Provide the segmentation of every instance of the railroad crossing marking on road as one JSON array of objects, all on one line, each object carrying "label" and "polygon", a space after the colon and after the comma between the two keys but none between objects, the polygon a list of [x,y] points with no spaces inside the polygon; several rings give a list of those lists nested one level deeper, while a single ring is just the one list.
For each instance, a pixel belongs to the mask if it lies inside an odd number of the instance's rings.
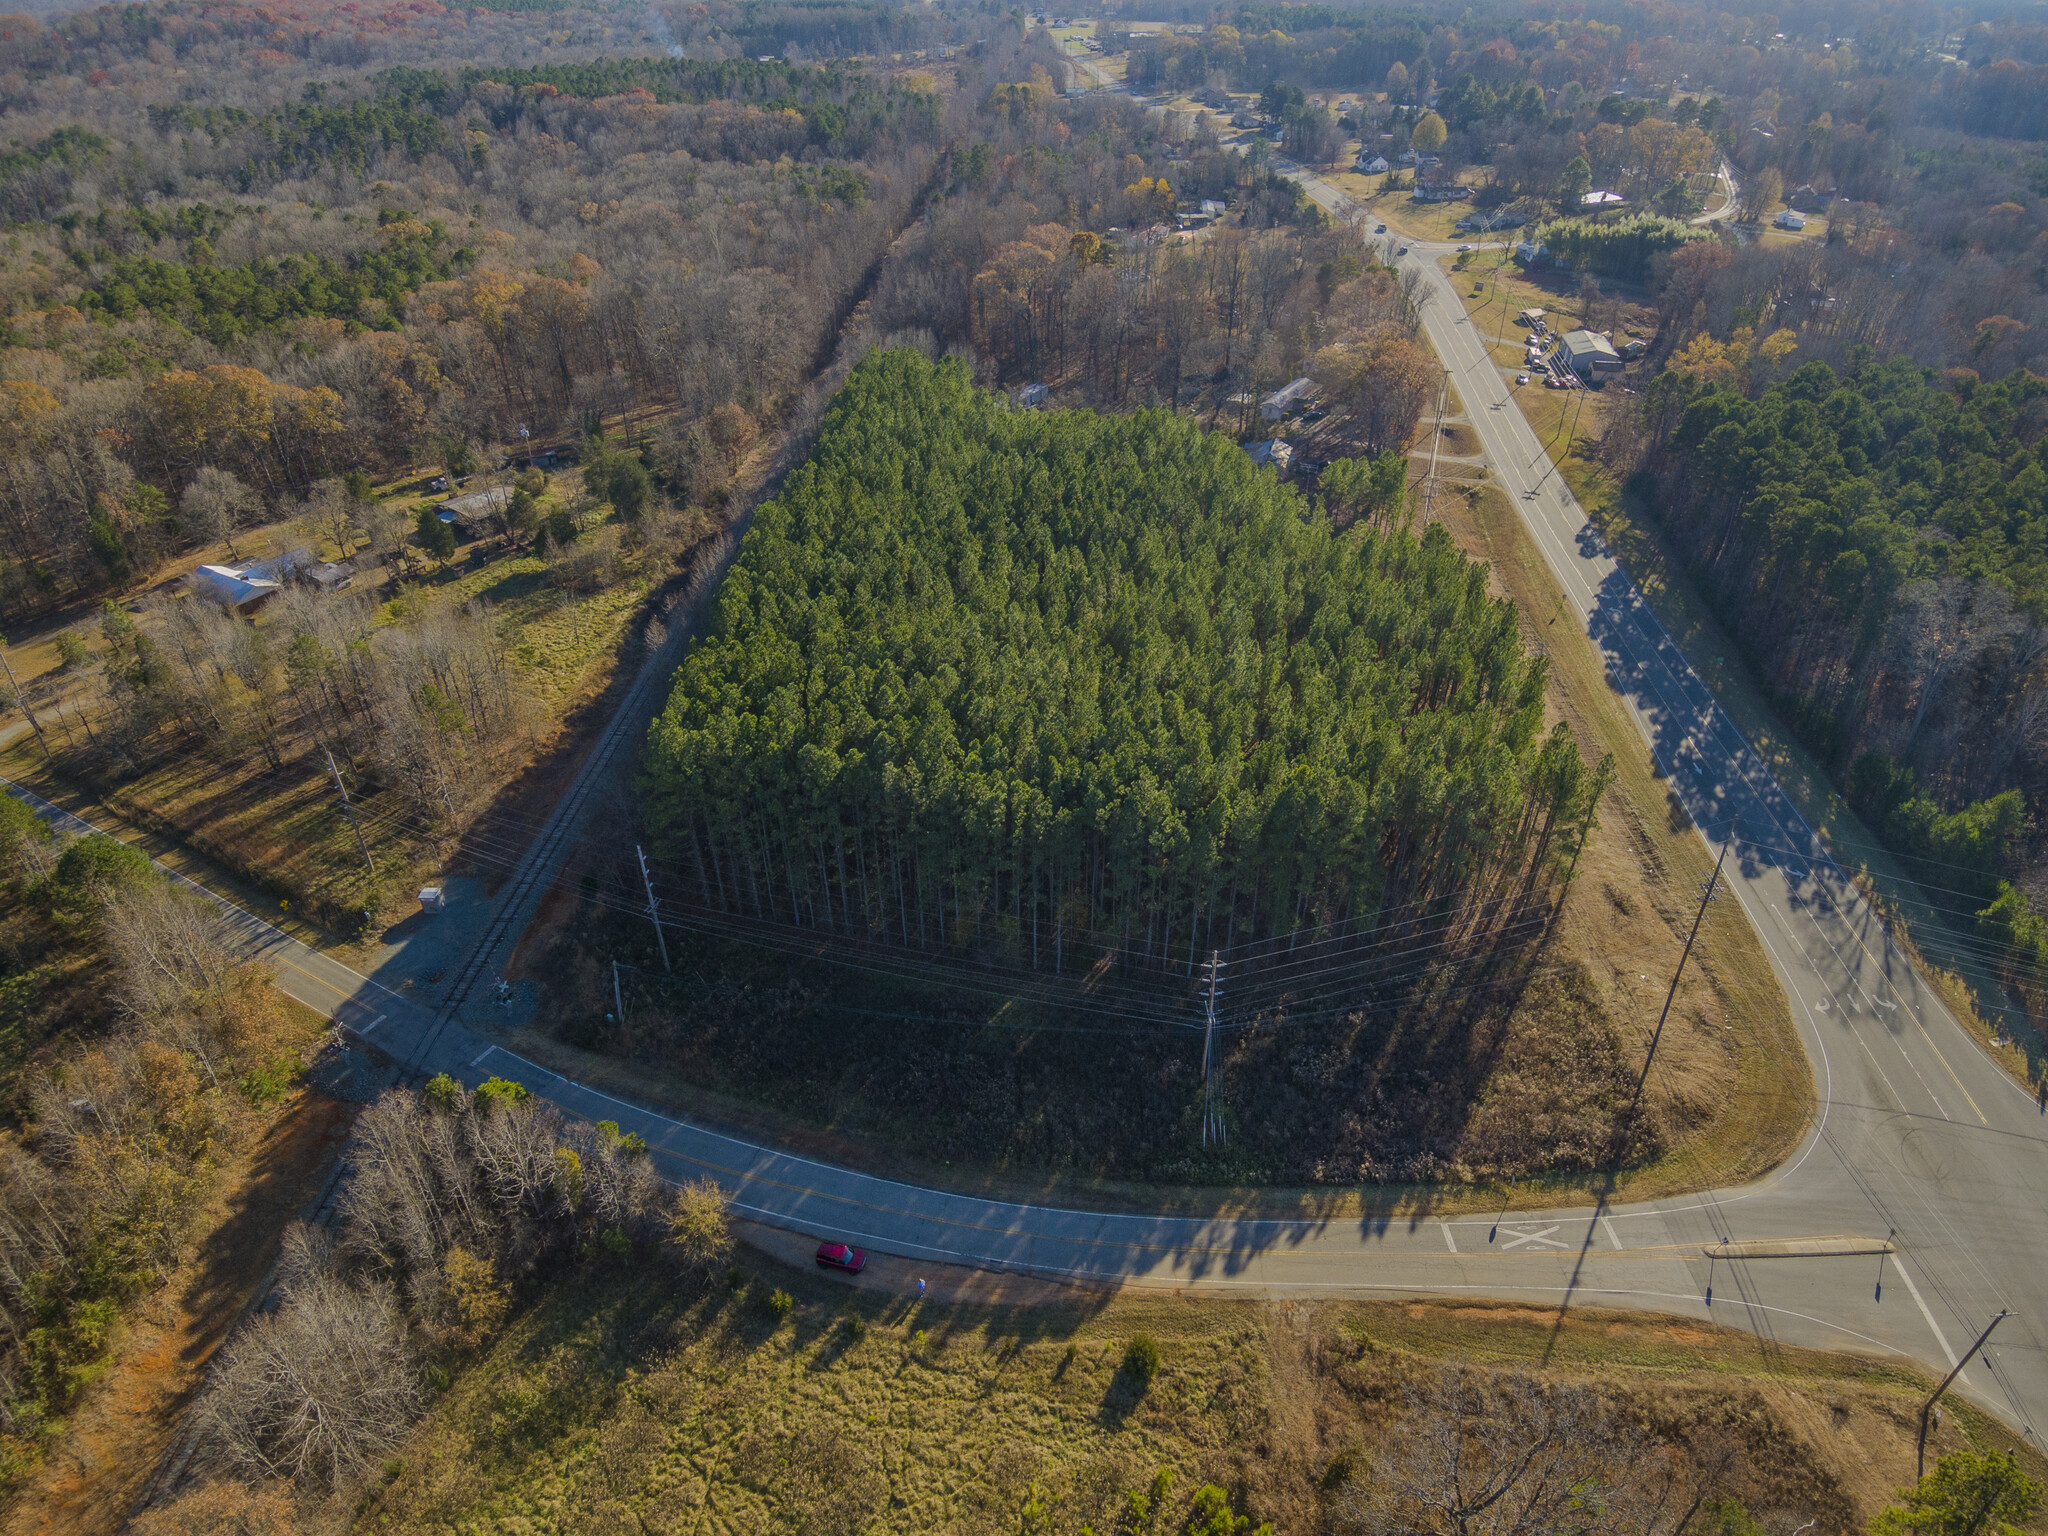
[{"label": "railroad crossing marking on road", "polygon": [[1561,1224],[1553,1224],[1540,1230],[1523,1231],[1515,1228],[1503,1228],[1505,1239],[1501,1245],[1503,1249],[1511,1249],[1526,1245],[1532,1248],[1567,1249],[1571,1246],[1567,1242],[1556,1239],[1552,1234],[1558,1232]]}]

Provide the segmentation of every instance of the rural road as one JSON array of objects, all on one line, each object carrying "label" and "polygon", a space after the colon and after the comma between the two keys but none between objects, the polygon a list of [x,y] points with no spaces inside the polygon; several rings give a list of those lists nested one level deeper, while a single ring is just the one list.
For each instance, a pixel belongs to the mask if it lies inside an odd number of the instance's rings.
[{"label": "rural road", "polygon": [[[873,1177],[722,1135],[563,1079],[495,1044],[474,1006],[457,1017],[416,1004],[239,910],[235,918],[289,993],[418,1072],[516,1078],[572,1115],[611,1119],[645,1136],[668,1177],[716,1176],[744,1215],[785,1229],[835,1236],[903,1257],[1144,1286],[1195,1287],[1260,1295],[1328,1293],[1489,1297],[1556,1309],[1574,1303],[1656,1310],[1750,1329],[1768,1341],[1903,1355],[1944,1371],[2001,1306],[2015,1311],[1958,1387],[2036,1442],[2034,1410],[2048,1418],[2048,1356],[2029,1284],[2048,1249],[2048,1128],[2041,1106],[1992,1061],[1925,988],[1634,590],[1556,475],[1436,263],[1434,250],[1417,245],[1405,259],[1432,287],[1424,312],[1429,338],[1453,376],[1493,471],[1516,505],[1675,791],[1705,836],[1735,832],[1729,885],[1773,958],[1811,1062],[1817,1095],[1816,1121],[1794,1157],[1757,1185],[1634,1205],[1480,1215],[1288,1221],[1154,1217],[997,1202]],[[529,868],[506,883],[501,900],[522,904],[554,880],[576,837],[536,837]],[[648,697],[636,691],[620,727],[631,738],[644,723]],[[1304,176],[1317,201],[1342,209],[1341,194]]]}]

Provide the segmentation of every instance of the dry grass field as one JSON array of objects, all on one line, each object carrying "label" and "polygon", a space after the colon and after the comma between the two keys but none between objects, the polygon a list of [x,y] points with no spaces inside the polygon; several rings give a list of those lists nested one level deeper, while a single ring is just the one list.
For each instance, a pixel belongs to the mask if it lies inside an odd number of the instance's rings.
[{"label": "dry grass field", "polygon": [[[554,1289],[472,1363],[355,1513],[353,1528],[383,1533],[766,1532],[813,1530],[979,1533],[1112,1531],[1126,1495],[1172,1473],[1162,1529],[1178,1529],[1192,1491],[1213,1481],[1244,1511],[1291,1536],[1323,1530],[1348,1478],[1367,1466],[1411,1393],[1455,1365],[1588,1387],[1603,1413],[1683,1434],[1734,1436],[1741,1451],[1728,1490],[1782,1530],[1816,1517],[1823,1532],[1857,1530],[1911,1474],[1917,1372],[1857,1358],[1769,1346],[1753,1337],[1651,1316],[1401,1303],[1219,1301],[1153,1293],[1052,1292],[1005,1304],[852,1286],[749,1253],[730,1285],[695,1294],[640,1272]],[[1937,1449],[2010,1444],[1996,1424],[1965,1408],[1946,1418]],[[1142,1333],[1158,1343],[1160,1372],[1145,1386],[1122,1367],[1127,1342]],[[795,1303],[780,1322],[760,1303],[774,1289]]]}]

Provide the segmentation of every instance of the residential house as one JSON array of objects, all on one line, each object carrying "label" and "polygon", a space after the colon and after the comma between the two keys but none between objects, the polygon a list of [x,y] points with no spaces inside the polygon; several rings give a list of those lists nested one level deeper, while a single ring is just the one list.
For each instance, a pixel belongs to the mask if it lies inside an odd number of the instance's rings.
[{"label": "residential house", "polygon": [[242,615],[250,614],[281,590],[287,582],[312,570],[316,563],[308,550],[294,549],[266,560],[238,566],[200,565],[187,579],[188,588],[217,603],[230,612]]},{"label": "residential house", "polygon": [[441,521],[453,525],[463,538],[474,539],[496,531],[515,494],[510,486],[496,486],[454,497],[441,504],[438,513]]},{"label": "residential house", "polygon": [[1804,214],[1789,208],[1777,214],[1773,221],[1775,227],[1793,232],[1803,231],[1807,221]]},{"label": "residential house", "polygon": [[1605,190],[1593,190],[1583,195],[1580,199],[1581,207],[1589,212],[1597,212],[1618,207],[1626,203],[1626,197],[1616,192]]},{"label": "residential house", "polygon": [[1018,407],[1024,409],[1034,409],[1044,406],[1049,401],[1050,389],[1049,384],[1038,382],[1021,387],[1016,393],[1015,402]]},{"label": "residential house", "polygon": [[1356,165],[1358,173],[1370,175],[1384,174],[1390,170],[1389,164],[1383,156],[1376,154],[1361,155]]},{"label": "residential house", "polygon": [[1260,407],[1262,419],[1269,422],[1278,421],[1292,410],[1307,405],[1318,392],[1318,386],[1312,378],[1300,377],[1266,397]]},{"label": "residential house", "polygon": [[1291,462],[1294,450],[1290,444],[1279,438],[1252,444],[1248,450],[1254,463],[1258,465],[1271,465],[1283,472],[1287,470]]},{"label": "residential house", "polygon": [[187,579],[188,586],[195,592],[212,600],[231,613],[248,615],[283,588],[281,582],[266,579],[246,580],[238,568],[210,564],[197,567]]}]

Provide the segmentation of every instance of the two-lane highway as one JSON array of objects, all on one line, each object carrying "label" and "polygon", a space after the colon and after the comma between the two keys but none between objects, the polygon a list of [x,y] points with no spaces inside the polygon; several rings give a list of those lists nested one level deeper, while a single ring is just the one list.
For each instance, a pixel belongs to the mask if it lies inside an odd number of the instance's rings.
[{"label": "two-lane highway", "polygon": [[[1457,385],[1492,470],[1515,504],[1677,795],[1707,838],[1735,837],[1727,876],[1789,996],[1816,1082],[1818,1111],[1810,1135],[1785,1167],[1752,1186],[1639,1205],[1441,1217],[1422,1209],[1391,1218],[1273,1221],[1146,1216],[1006,1203],[878,1178],[700,1127],[563,1079],[508,1052],[476,1017],[438,1017],[249,916],[238,918],[287,991],[419,1071],[516,1078],[570,1114],[612,1119],[646,1137],[669,1177],[716,1176],[748,1216],[808,1233],[837,1235],[892,1254],[1115,1283],[1297,1293],[1459,1294],[1560,1306],[1574,1301],[1675,1312],[1748,1328],[1769,1340],[1902,1354],[1944,1371],[1998,1307],[2015,1311],[1961,1388],[2028,1434],[2048,1404],[2048,1361],[2029,1283],[2048,1250],[2048,1126],[2036,1101],[1989,1059],[1887,943],[1883,928],[1649,611],[1552,468],[1428,248],[1403,259],[1426,285],[1425,328]],[[528,904],[555,876],[574,829],[544,842],[535,879],[511,882],[507,900]],[[636,691],[620,731],[631,736],[660,690]],[[1353,211],[1331,187],[1305,176],[1311,195],[1342,214]],[[486,942],[500,953],[509,936],[500,924]]]}]

